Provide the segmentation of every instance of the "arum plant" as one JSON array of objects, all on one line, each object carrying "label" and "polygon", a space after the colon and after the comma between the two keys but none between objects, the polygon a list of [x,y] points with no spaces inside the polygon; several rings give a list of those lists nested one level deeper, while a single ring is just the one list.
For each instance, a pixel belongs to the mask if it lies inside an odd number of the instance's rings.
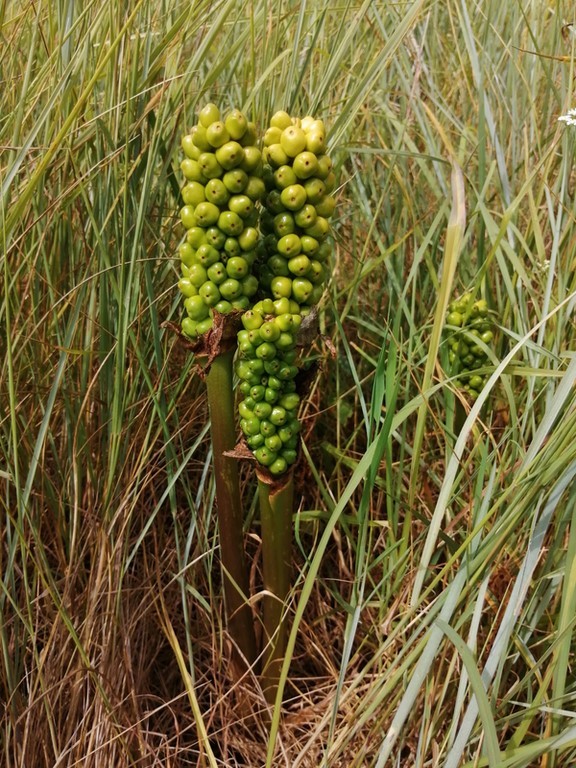
[{"label": "arum plant", "polygon": [[[287,638],[287,601],[290,592],[293,500],[293,468],[297,460],[299,439],[298,331],[322,295],[331,251],[329,217],[333,214],[335,178],[327,152],[324,123],[309,116],[299,120],[282,111],[275,113],[264,135],[262,154],[256,145],[256,129],[236,109],[222,122],[218,108],[210,103],[201,110],[199,123],[183,141],[186,157],[181,166],[187,182],[181,193],[185,204],[179,213],[188,233],[180,249],[183,275],[179,282],[187,314],[182,323],[183,334],[197,341],[198,349],[208,357],[210,369],[206,378],[210,411],[222,559],[229,631],[249,663],[255,660],[255,643],[248,602],[248,582],[243,545],[243,518],[236,461],[243,453],[256,462],[261,523],[264,590],[263,609],[264,638],[262,684],[268,702],[274,701]],[[242,326],[236,336],[239,424],[243,437],[242,450],[235,449],[234,402],[232,374],[235,350],[231,343],[238,315]]]},{"label": "arum plant", "polygon": [[297,457],[299,424],[297,415],[300,399],[296,379],[298,373],[296,348],[298,331],[321,297],[328,272],[327,263],[331,252],[329,219],[336,204],[331,194],[336,184],[331,162],[326,152],[326,134],[323,122],[308,116],[300,120],[280,110],[273,115],[263,138],[264,179],[267,191],[260,220],[260,227],[263,238],[258,268],[260,291],[265,298],[242,316],[243,329],[238,334],[239,359],[237,369],[242,399],[239,405],[240,424],[245,440],[259,467],[259,495],[261,515],[264,586],[266,591],[263,620],[265,645],[262,681],[265,694],[270,703],[275,699],[281,662],[285,653],[287,634],[286,603],[290,588],[293,488],[293,466]]},{"label": "arum plant", "polygon": [[239,110],[232,110],[222,122],[218,107],[210,102],[200,111],[198,124],[182,140],[185,157],[180,166],[187,181],[182,190],[183,205],[179,215],[187,231],[185,240],[179,247],[182,276],[178,284],[184,299],[186,315],[182,322],[182,330],[187,337],[196,341],[195,352],[206,361],[206,381],[210,415],[222,568],[229,633],[239,652],[249,664],[254,664],[257,655],[253,621],[249,601],[249,579],[243,544],[243,516],[236,460],[227,455],[236,444],[233,374],[235,316],[249,307],[258,287],[258,280],[252,273],[258,239],[256,202],[264,195],[261,154],[256,144],[256,129]]},{"label": "arum plant", "polygon": [[[445,324],[455,332],[449,342],[449,360],[454,373],[460,374],[461,388],[465,397],[473,402],[478,398],[488,378],[488,374],[482,374],[481,370],[489,363],[488,351],[494,340],[494,336],[487,303],[484,299],[475,300],[471,294],[465,294],[449,303]],[[459,431],[466,416],[461,402],[459,400],[456,406],[456,426]]]}]

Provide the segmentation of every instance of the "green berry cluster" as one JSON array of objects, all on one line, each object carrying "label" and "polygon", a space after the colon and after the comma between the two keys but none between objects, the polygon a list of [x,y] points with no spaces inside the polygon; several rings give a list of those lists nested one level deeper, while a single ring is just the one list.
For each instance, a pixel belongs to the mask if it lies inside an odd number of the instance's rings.
[{"label": "green berry cluster", "polygon": [[463,388],[471,399],[476,399],[485,385],[487,379],[487,375],[479,375],[476,371],[488,364],[488,356],[484,347],[492,343],[494,336],[488,316],[488,307],[486,301],[482,299],[474,301],[470,295],[466,294],[460,298],[450,303],[446,320],[447,324],[459,329],[450,342],[449,360],[453,367],[462,374]]},{"label": "green berry cluster", "polygon": [[180,217],[187,231],[185,241],[179,246],[182,274],[179,285],[187,315],[182,322],[183,334],[196,339],[212,327],[214,314],[241,310],[243,329],[238,332],[238,356],[236,368],[242,400],[239,404],[240,425],[246,441],[257,461],[275,476],[282,475],[296,461],[299,429],[297,414],[300,399],[296,389],[296,334],[303,318],[321,298],[331,252],[329,220],[334,211],[335,176],[326,149],[326,134],[323,122],[312,117],[295,118],[283,111],[275,112],[263,137],[260,151],[255,127],[239,110],[233,110],[222,120],[218,107],[210,102],[200,110],[198,123],[182,141],[185,157],[180,166],[186,181],[182,191]]},{"label": "green berry cluster", "polygon": [[258,289],[258,281],[253,271],[259,240],[257,202],[264,198],[266,191],[262,176],[262,156],[257,144],[256,127],[238,110],[233,110],[222,120],[217,106],[209,102],[199,113],[199,122],[182,141],[185,157],[180,166],[187,181],[182,190],[183,206],[180,211],[180,217],[187,231],[186,240],[179,247],[182,275],[178,285],[185,298],[184,304],[187,315],[182,322],[182,330],[189,337],[196,338],[211,328],[213,311],[226,314],[234,309],[242,311],[248,309]]},{"label": "green berry cluster", "polygon": [[326,136],[323,122],[312,117],[293,118],[282,110],[273,115],[263,138],[264,180],[267,192],[260,221],[263,238],[263,253],[260,260],[259,277],[261,290],[275,299],[286,298],[296,301],[305,311],[319,301],[327,275],[327,264],[331,251],[328,220],[334,212],[335,201],[331,193],[336,185],[330,157],[326,154]]},{"label": "green berry cluster", "polygon": [[238,359],[236,367],[242,399],[239,405],[240,425],[247,444],[252,451],[257,461],[275,476],[283,474],[295,461],[297,456],[298,434],[300,427],[297,417],[297,412],[300,401],[295,380],[298,370],[296,364],[296,334],[301,322],[300,307],[296,301],[283,298],[274,301],[269,298],[259,302],[242,315],[243,330],[238,333]]}]

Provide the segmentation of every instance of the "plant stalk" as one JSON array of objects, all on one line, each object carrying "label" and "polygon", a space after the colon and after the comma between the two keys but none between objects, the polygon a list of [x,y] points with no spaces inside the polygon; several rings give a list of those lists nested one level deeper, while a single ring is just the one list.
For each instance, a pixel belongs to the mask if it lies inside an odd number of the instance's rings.
[{"label": "plant stalk", "polygon": [[206,382],[211,424],[211,432],[216,489],[216,497],[224,593],[228,630],[240,654],[251,666],[256,658],[256,645],[252,613],[248,598],[249,594],[249,578],[244,549],[243,518],[237,460],[223,454],[234,449],[236,442],[235,415],[233,383],[233,366],[234,348],[218,355],[212,363],[206,378]]},{"label": "plant stalk", "polygon": [[288,623],[286,609],[291,583],[292,557],[292,518],[294,489],[292,471],[280,489],[259,478],[258,486],[261,524],[264,587],[267,593],[263,600],[264,649],[261,682],[267,702],[272,705],[275,700],[280,672],[285,655],[288,633]]}]

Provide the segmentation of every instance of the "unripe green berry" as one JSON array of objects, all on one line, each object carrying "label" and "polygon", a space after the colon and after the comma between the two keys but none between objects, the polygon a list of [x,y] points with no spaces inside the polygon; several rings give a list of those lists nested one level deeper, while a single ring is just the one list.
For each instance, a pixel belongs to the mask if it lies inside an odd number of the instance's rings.
[{"label": "unripe green berry", "polygon": [[198,124],[193,127],[191,131],[191,135],[193,144],[203,152],[209,151],[211,148],[210,144],[207,139],[206,128],[202,124]]},{"label": "unripe green berry", "polygon": [[300,239],[297,234],[289,234],[279,238],[277,245],[277,251],[288,259],[298,255],[301,251],[301,244]]},{"label": "unripe green berry", "polygon": [[196,206],[194,213],[198,225],[204,228],[211,227],[217,223],[220,215],[220,211],[217,205],[211,202],[203,202]]},{"label": "unripe green berry", "polygon": [[296,230],[296,224],[295,219],[292,213],[286,211],[276,215],[273,220],[274,233],[280,238],[288,234],[293,234]]},{"label": "unripe green berry", "polygon": [[189,181],[182,189],[182,198],[185,204],[195,206],[206,200],[205,190],[204,185],[196,181]]},{"label": "unripe green berry", "polygon": [[226,235],[216,226],[206,228],[205,233],[206,242],[218,251],[222,250],[224,246],[226,239]]},{"label": "unripe green berry", "polygon": [[254,407],[254,413],[259,419],[264,420],[268,419],[272,411],[272,405],[266,403],[263,399],[256,403]]},{"label": "unripe green berry", "polygon": [[219,262],[213,264],[207,269],[207,273],[208,279],[217,285],[222,284],[228,277],[226,268],[223,263]]},{"label": "unripe green berry", "polygon": [[231,210],[220,211],[217,221],[218,228],[226,234],[230,236],[237,236],[242,233],[244,226],[242,219],[238,214]]},{"label": "unripe green berry", "polygon": [[272,475],[277,476],[285,473],[288,467],[288,464],[284,456],[280,456],[269,465],[269,470]]},{"label": "unripe green berry", "polygon": [[259,330],[260,330],[260,335],[263,340],[270,342],[275,342],[279,337],[281,332],[275,320],[267,321],[268,322],[263,323]]},{"label": "unripe green berry", "polygon": [[318,213],[317,208],[310,204],[305,204],[301,209],[295,212],[294,219],[297,226],[303,229],[308,229],[317,221]]},{"label": "unripe green berry", "polygon": [[314,287],[312,283],[305,278],[295,278],[292,283],[292,293],[295,299],[298,303],[303,304],[307,302],[311,295]]},{"label": "unripe green berry", "polygon": [[207,243],[203,243],[196,251],[196,261],[206,268],[210,267],[218,262],[220,257],[219,251],[215,248]]},{"label": "unripe green berry", "polygon": [[248,122],[246,118],[240,110],[234,109],[225,117],[225,126],[231,138],[235,140],[241,139],[246,133],[248,126]]},{"label": "unripe green berry", "polygon": [[[232,195],[228,202],[228,206],[231,211],[235,213],[243,219],[245,219],[254,211],[254,204],[250,198],[250,197],[244,194]],[[245,228],[242,224],[242,230]]]},{"label": "unripe green berry", "polygon": [[223,177],[224,170],[217,160],[215,155],[211,152],[203,152],[198,159],[198,163],[204,176],[208,179]]},{"label": "unripe green berry", "polygon": [[221,300],[221,295],[217,285],[211,281],[206,281],[199,289],[199,294],[210,308],[214,306]]},{"label": "unripe green berry", "polygon": [[265,445],[270,451],[278,453],[283,447],[283,443],[279,436],[276,434],[265,438]]},{"label": "unripe green berry", "polygon": [[273,114],[270,120],[270,126],[277,128],[281,131],[288,127],[292,125],[292,120],[289,114],[286,111],[280,110]]},{"label": "unripe green berry", "polygon": [[224,123],[221,120],[217,120],[210,123],[210,125],[206,127],[206,137],[209,143],[212,148],[218,148],[230,141],[230,136]]},{"label": "unripe green berry", "polygon": [[253,174],[262,168],[262,159],[260,150],[255,146],[244,146],[244,157],[239,167],[248,174]]},{"label": "unripe green berry", "polygon": [[305,205],[307,198],[306,192],[303,186],[299,184],[294,184],[282,189],[280,196],[281,201],[285,208],[291,211],[297,211]]},{"label": "unripe green berry", "polygon": [[214,122],[220,120],[220,113],[219,109],[215,103],[209,102],[202,108],[198,115],[200,124],[205,128],[206,128]]},{"label": "unripe green berry", "polygon": [[181,323],[181,327],[184,334],[192,338],[196,338],[197,334],[197,321],[192,320],[190,317],[184,317]]},{"label": "unripe green berry", "polygon": [[216,159],[221,167],[227,171],[231,170],[241,165],[245,156],[245,150],[240,144],[235,141],[228,141],[220,146],[219,146],[215,153]]},{"label": "unripe green berry", "polygon": [[287,154],[280,143],[273,143],[273,144],[265,149],[265,157],[271,166],[276,169],[288,163],[289,159]]},{"label": "unripe green berry", "polygon": [[219,289],[223,298],[230,301],[240,298],[243,294],[242,289],[242,284],[237,280],[232,278],[228,278],[220,284]]},{"label": "unripe green berry", "polygon": [[239,256],[229,258],[226,264],[226,271],[229,277],[234,278],[239,280],[245,277],[249,274],[249,268],[248,264],[244,258]]},{"label": "unripe green berry", "polygon": [[295,275],[299,277],[304,277],[308,271],[310,267],[310,259],[305,255],[301,254],[292,258],[288,262],[288,267],[290,272]]},{"label": "unripe green berry", "polygon": [[280,142],[282,131],[279,127],[272,125],[265,131],[263,138],[263,144],[265,147],[269,147],[272,145]]},{"label": "unripe green berry", "polygon": [[277,460],[278,456],[276,452],[270,451],[267,447],[263,446],[255,450],[254,454],[258,462],[263,465],[267,467],[271,465]]},{"label": "unripe green berry", "polygon": [[294,158],[300,153],[304,151],[306,147],[306,134],[302,129],[294,125],[290,125],[283,130],[281,134],[280,141],[283,150],[290,158]]},{"label": "unripe green berry", "polygon": [[292,280],[288,277],[277,276],[271,282],[271,290],[272,294],[275,298],[290,297],[292,294]]},{"label": "unripe green berry", "polygon": [[189,181],[197,181],[204,184],[207,180],[202,171],[202,169],[197,159],[192,159],[186,158],[182,162],[180,167],[185,178]]},{"label": "unripe green berry", "polygon": [[213,310],[222,314],[226,314],[230,313],[233,309],[232,303],[226,300],[220,300],[213,308]]},{"label": "unripe green berry", "polygon": [[276,434],[276,426],[269,421],[270,420],[263,419],[260,424],[260,432],[266,437]]},{"label": "unripe green berry", "polygon": [[195,321],[199,321],[208,317],[209,313],[209,309],[200,295],[194,295],[187,298],[184,303],[188,316]]},{"label": "unripe green berry", "polygon": [[248,182],[248,176],[246,172],[240,168],[236,168],[226,172],[222,177],[223,183],[231,194],[239,194],[243,192]]},{"label": "unripe green berry", "polygon": [[274,171],[273,178],[276,186],[280,191],[290,186],[298,183],[298,178],[294,170],[291,165],[282,165]]},{"label": "unripe green berry", "polygon": [[186,229],[192,228],[196,226],[198,220],[195,214],[195,210],[194,206],[190,205],[184,205],[180,210],[180,217],[182,222]]},{"label": "unripe green berry", "polygon": [[189,229],[187,233],[187,241],[193,248],[197,248],[201,245],[207,241],[206,238],[205,230],[200,227],[196,226]]},{"label": "unripe green berry", "polygon": [[318,169],[318,161],[316,156],[313,152],[307,151],[302,151],[293,159],[293,170],[298,179],[307,179],[315,175]]}]

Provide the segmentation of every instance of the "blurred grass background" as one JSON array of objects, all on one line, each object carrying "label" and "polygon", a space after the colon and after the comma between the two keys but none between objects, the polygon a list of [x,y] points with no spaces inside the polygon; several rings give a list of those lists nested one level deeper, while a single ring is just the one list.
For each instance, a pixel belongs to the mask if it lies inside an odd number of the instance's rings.
[{"label": "blurred grass background", "polygon": [[[6,766],[411,766],[549,768],[576,764],[576,681],[573,670],[576,575],[575,257],[574,160],[576,129],[556,121],[574,104],[574,7],[564,0],[356,2],[233,0],[202,2],[6,1],[0,4],[0,265],[0,481],[2,512],[0,559],[1,749]],[[229,647],[223,629],[205,395],[189,353],[166,324],[182,317],[178,280],[180,141],[205,101],[243,108],[262,127],[276,108],[324,118],[339,179],[333,274],[322,306],[321,324],[336,353],[319,343],[313,352],[323,362],[304,411],[305,458],[299,468],[291,660],[283,710],[264,717],[254,681],[228,678]],[[487,299],[498,331],[488,385],[462,425],[454,424],[458,388],[448,369],[442,306],[466,289]],[[248,546],[259,585],[258,537],[253,480],[244,474]]]}]

